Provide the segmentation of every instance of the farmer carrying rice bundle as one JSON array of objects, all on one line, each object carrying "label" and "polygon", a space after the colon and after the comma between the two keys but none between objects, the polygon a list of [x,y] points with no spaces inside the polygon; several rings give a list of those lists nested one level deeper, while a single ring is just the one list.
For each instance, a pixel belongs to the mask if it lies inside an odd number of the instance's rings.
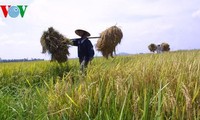
[{"label": "farmer carrying rice bundle", "polygon": [[93,46],[91,42],[88,38],[90,35],[90,33],[86,31],[81,29],[77,29],[76,31],[75,29],[75,33],[82,38],[72,39],[71,39],[73,43],[72,45],[77,46],[78,48],[78,52],[79,62],[81,66],[81,71],[85,71],[84,70],[87,66],[89,62],[93,59],[94,55],[94,51]]},{"label": "farmer carrying rice bundle", "polygon": [[83,71],[85,67],[86,68],[89,62],[93,59],[94,55],[94,51],[93,46],[89,38],[99,38],[96,45],[97,50],[101,52],[104,57],[108,58],[109,56],[113,57],[113,52],[115,52],[116,46],[121,43],[121,40],[123,36],[121,29],[116,26],[111,26],[100,34],[100,37],[89,37],[90,35],[90,33],[84,30],[80,29],[75,30],[75,33],[81,38],[70,39],[66,38],[52,27],[48,28],[48,30],[44,32],[42,36],[40,41],[43,49],[43,52],[41,53],[46,53],[47,51],[50,55],[51,53],[51,61],[58,61],[59,63],[67,61],[69,53],[68,49],[70,45],[77,46],[78,50],[79,63],[80,63],[82,72]]}]

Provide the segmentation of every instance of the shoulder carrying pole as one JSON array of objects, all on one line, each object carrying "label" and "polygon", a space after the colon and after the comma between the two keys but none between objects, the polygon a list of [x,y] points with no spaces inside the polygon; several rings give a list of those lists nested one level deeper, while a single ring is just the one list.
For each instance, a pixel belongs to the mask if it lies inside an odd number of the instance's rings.
[{"label": "shoulder carrying pole", "polygon": [[101,37],[87,37],[90,39],[94,39],[99,38]]},{"label": "shoulder carrying pole", "polygon": [[[96,39],[101,37],[86,37],[89,39]],[[80,39],[78,38],[72,38],[71,40]]]}]

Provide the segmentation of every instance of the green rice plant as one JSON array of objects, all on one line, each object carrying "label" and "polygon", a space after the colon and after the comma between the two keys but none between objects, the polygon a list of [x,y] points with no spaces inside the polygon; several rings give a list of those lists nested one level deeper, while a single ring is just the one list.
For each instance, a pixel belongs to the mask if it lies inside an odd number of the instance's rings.
[{"label": "green rice plant", "polygon": [[67,63],[59,64],[55,62],[44,61],[38,62],[0,63],[0,119],[35,119],[54,120],[67,119],[97,120],[101,119],[110,120],[118,120],[159,119],[170,119],[174,120],[181,119],[191,119],[198,120],[200,117],[200,108],[199,104],[200,98],[199,92],[200,88],[200,50],[193,50],[191,51],[178,51],[159,54],[147,54],[127,56],[118,56],[112,59],[94,58],[91,64],[88,66],[86,75],[81,74],[79,67],[79,63],[77,59],[69,60]]}]

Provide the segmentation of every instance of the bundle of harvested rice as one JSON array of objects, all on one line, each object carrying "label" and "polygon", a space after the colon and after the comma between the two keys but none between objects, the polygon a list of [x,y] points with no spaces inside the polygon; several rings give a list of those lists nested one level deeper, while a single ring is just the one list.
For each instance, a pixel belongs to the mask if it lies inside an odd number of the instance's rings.
[{"label": "bundle of harvested rice", "polygon": [[170,51],[170,45],[167,43],[162,43],[161,45],[163,53],[165,51]]},{"label": "bundle of harvested rice", "polygon": [[44,31],[42,36],[40,40],[42,47],[42,53],[44,53],[49,52],[47,53],[51,54],[51,61],[58,61],[59,63],[67,61],[68,57],[67,57],[69,54],[68,48],[69,48],[70,41],[71,40],[65,37],[57,31],[52,27],[51,27],[46,31]]},{"label": "bundle of harvested rice", "polygon": [[155,52],[157,48],[157,46],[155,44],[151,43],[148,47],[148,48],[151,52]]},{"label": "bundle of harvested rice", "polygon": [[116,26],[113,26],[109,28],[104,31],[100,34],[100,38],[98,40],[96,45],[96,49],[101,52],[104,57],[108,59],[109,56],[113,57],[113,52],[115,52],[115,49],[118,44],[120,44],[121,40],[123,36],[123,34],[121,30],[121,29]]}]

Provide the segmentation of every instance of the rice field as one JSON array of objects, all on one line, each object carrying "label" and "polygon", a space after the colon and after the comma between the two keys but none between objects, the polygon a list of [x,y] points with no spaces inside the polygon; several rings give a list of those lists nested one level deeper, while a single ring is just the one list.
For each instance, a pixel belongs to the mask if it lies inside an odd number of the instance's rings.
[{"label": "rice field", "polygon": [[61,120],[59,119],[68,120],[139,120],[137,119],[146,120],[161,120],[165,119],[174,120],[180,119],[185,120],[200,120],[200,50],[193,50],[191,51],[186,51],[168,52],[161,54],[144,54],[128,56],[118,56],[112,59],[99,58],[95,58],[88,67],[86,76],[80,73],[78,60],[70,60],[66,63],[60,64],[48,61],[38,62],[4,63],[0,63],[0,120],[11,120],[15,119],[20,120]]}]

